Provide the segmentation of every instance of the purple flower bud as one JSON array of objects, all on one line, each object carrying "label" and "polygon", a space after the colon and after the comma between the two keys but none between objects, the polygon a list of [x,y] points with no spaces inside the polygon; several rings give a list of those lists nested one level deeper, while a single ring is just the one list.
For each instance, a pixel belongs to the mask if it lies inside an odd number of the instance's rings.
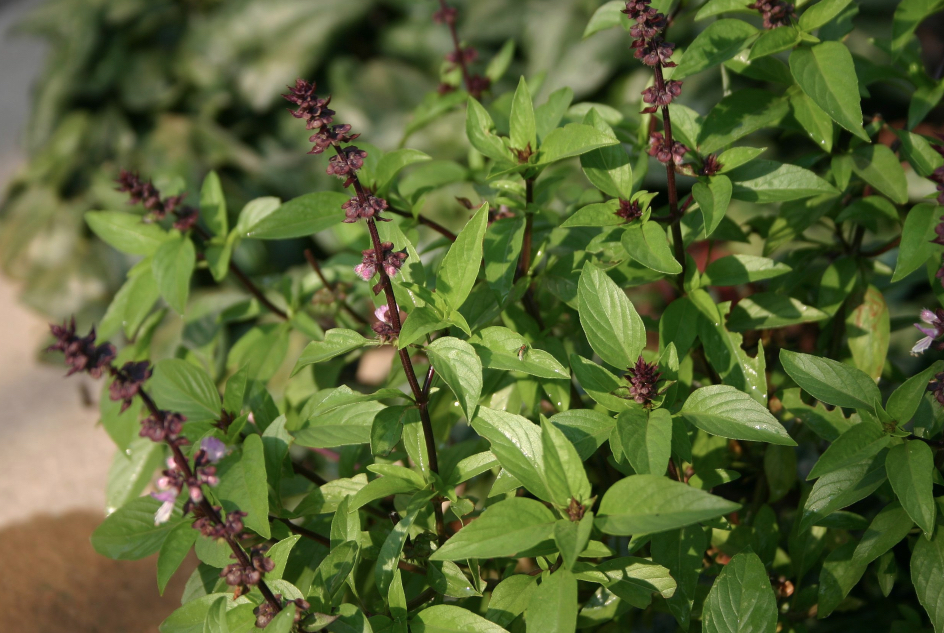
[{"label": "purple flower bud", "polygon": [[119,412],[124,412],[131,404],[133,399],[140,391],[142,385],[152,375],[148,360],[139,362],[128,362],[118,371],[114,380],[109,387],[110,400],[123,402]]},{"label": "purple flower bud", "polygon": [[454,25],[456,22],[458,11],[456,8],[445,5],[433,14],[433,21],[437,24],[441,24]]},{"label": "purple flower bud", "polygon": [[95,346],[96,336],[94,326],[86,337],[79,337],[75,335],[75,322],[74,317],[69,321],[65,322],[62,326],[51,324],[50,328],[53,335],[57,340],[54,344],[47,348],[47,351],[60,351],[64,352],[66,362],[71,368],[66,376],[79,372],[85,371],[94,378],[100,378],[116,356],[116,351],[113,345],[106,343]]},{"label": "purple flower bud", "polygon": [[349,186],[353,181],[357,171],[363,166],[364,160],[367,156],[367,152],[359,149],[355,146],[349,146],[341,150],[340,154],[333,156],[329,159],[329,165],[326,170],[329,175],[333,175],[341,179],[345,179],[344,187]]},{"label": "purple flower bud", "polygon": [[357,134],[348,134],[351,129],[351,125],[335,125],[330,128],[324,126],[317,132],[309,138],[309,141],[315,143],[315,147],[307,153],[312,154],[321,154],[328,148],[332,146],[338,146],[342,143],[348,143],[361,135]]},{"label": "purple flower bud", "polygon": [[[378,339],[383,343],[387,343],[396,339],[399,334],[399,328],[395,325],[390,317],[389,305],[382,305],[375,310],[374,314],[377,320],[372,326],[373,331],[378,335]],[[401,312],[400,319],[401,324],[404,317]]]},{"label": "purple flower bud", "polygon": [[368,281],[374,276],[381,265],[388,277],[394,277],[402,266],[408,255],[405,250],[397,252],[393,251],[394,245],[390,242],[385,242],[381,244],[382,250],[382,258],[378,258],[376,251],[373,249],[369,249],[362,251],[363,258],[362,263],[355,267],[355,271],[363,280]]},{"label": "purple flower bud", "polygon": [[205,452],[206,457],[210,463],[217,463],[226,455],[227,451],[226,445],[220,440],[211,436],[203,439],[201,443],[201,450]]},{"label": "purple flower bud", "polygon": [[386,200],[372,195],[368,195],[365,203],[361,201],[360,196],[356,196],[345,202],[342,207],[345,211],[344,223],[354,223],[360,219],[374,218],[379,221],[389,221],[389,219],[381,217],[380,213],[386,210],[389,206]]},{"label": "purple flower bud", "polygon": [[757,10],[761,12],[763,19],[763,24],[765,29],[772,29],[789,25],[796,16],[794,9],[794,5],[778,0],[758,0],[746,6],[747,8]]},{"label": "purple flower bud", "polygon": [[685,155],[690,149],[678,141],[674,141],[670,149],[662,133],[658,132],[653,132],[650,136],[650,148],[648,153],[664,164],[673,162],[677,165],[681,165]]},{"label": "purple flower bud", "polygon": [[656,385],[661,376],[661,372],[658,371],[658,366],[654,363],[646,363],[640,355],[634,367],[628,369],[627,377],[630,383],[629,395],[637,403],[647,407],[651,405],[652,400],[657,396]]},{"label": "purple flower bud", "polygon": [[615,213],[618,217],[623,218],[627,223],[638,219],[642,217],[643,211],[638,201],[629,201],[621,199],[619,201],[619,207]]},{"label": "purple flower bud", "polygon": [[155,513],[154,525],[160,525],[167,522],[170,518],[174,509],[178,493],[176,489],[172,489],[161,492],[150,494],[155,499],[162,502],[162,504]]},{"label": "purple flower bud", "polygon": [[287,100],[297,106],[296,110],[289,110],[294,117],[306,120],[306,127],[311,130],[321,128],[331,123],[336,112],[327,107],[331,100],[330,96],[326,99],[319,98],[315,93],[316,87],[315,81],[310,83],[298,78],[294,87],[288,86],[289,94],[281,95]]},{"label": "purple flower bud", "polygon": [[921,354],[929,348],[936,339],[944,335],[944,308],[938,308],[933,311],[926,308],[921,310],[919,319],[929,327],[922,326],[919,322],[913,325],[926,336],[919,340],[911,350],[912,355],[917,356]]}]

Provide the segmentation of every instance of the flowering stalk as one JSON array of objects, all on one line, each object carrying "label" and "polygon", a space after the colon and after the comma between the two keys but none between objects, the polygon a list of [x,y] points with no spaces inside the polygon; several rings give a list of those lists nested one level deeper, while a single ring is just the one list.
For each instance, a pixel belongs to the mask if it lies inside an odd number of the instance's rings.
[{"label": "flowering stalk", "polygon": [[[398,272],[407,257],[406,251],[394,252],[392,243],[381,241],[376,221],[390,221],[380,214],[389,209],[387,201],[374,195],[360,182],[357,173],[363,165],[368,153],[352,145],[341,148],[359,135],[350,135],[351,125],[331,125],[335,112],[327,107],[331,98],[320,98],[315,92],[317,84],[298,79],[294,86],[289,86],[289,94],[282,95],[298,109],[290,111],[293,116],[307,121],[307,128],[316,132],[310,139],[316,146],[308,153],[321,154],[329,147],[334,147],[336,155],[330,158],[327,173],[344,180],[344,188],[352,187],[356,195],[343,205],[348,223],[365,220],[371,240],[371,248],[363,251],[363,262],[354,269],[366,282],[376,274],[381,281],[372,288],[377,295],[382,289],[386,300],[386,310],[378,309],[377,314],[379,321],[374,327],[382,342],[388,342],[400,334],[402,325],[399,308],[390,278]],[[397,351],[414,399],[419,409],[431,471],[438,474],[439,467],[432,425],[428,410],[428,394],[419,384],[408,350],[404,348]],[[445,542],[446,536],[442,505],[437,499],[433,501],[438,536],[441,544]]]},{"label": "flowering stalk", "polygon": [[[141,204],[148,210],[150,219],[160,220],[171,214],[177,219],[172,226],[182,232],[194,230],[204,242],[209,242],[213,237],[197,223],[199,216],[198,209],[180,204],[184,194],[162,198],[159,192],[150,181],[144,181],[137,173],[122,169],[117,179],[118,191],[129,193],[130,204]],[[228,266],[230,271],[249,292],[264,306],[281,319],[288,320],[288,314],[273,304],[231,258]]]},{"label": "flowering stalk", "polygon": [[667,182],[673,245],[676,258],[682,268],[682,273],[675,278],[679,289],[683,291],[686,263],[686,259],[680,224],[683,213],[679,209],[676,185],[676,166],[681,164],[689,148],[673,139],[669,105],[681,92],[682,82],[673,80],[665,81],[663,68],[677,66],[670,59],[675,45],[664,40],[663,35],[668,23],[665,16],[649,6],[651,0],[628,0],[623,12],[636,22],[629,31],[634,40],[632,44],[636,58],[653,68],[655,85],[643,91],[644,102],[650,105],[642,111],[650,114],[661,108],[664,134],[654,131],[650,135],[650,155],[655,157],[666,166]]},{"label": "flowering stalk", "polygon": [[63,352],[70,369],[67,375],[84,371],[94,378],[99,378],[107,372],[115,378],[109,389],[111,400],[122,401],[122,410],[127,409],[135,396],[140,398],[150,414],[142,423],[141,436],[156,442],[165,442],[173,454],[158,485],[163,491],[152,495],[163,503],[155,518],[155,523],[159,524],[168,520],[175,506],[176,499],[185,484],[188,488],[189,498],[184,507],[184,513],[192,510],[197,517],[192,526],[208,537],[224,539],[232,551],[236,563],[227,567],[222,574],[230,585],[237,587],[237,594],[251,585],[257,585],[267,604],[266,613],[272,612],[268,620],[282,609],[281,602],[271,591],[262,579],[262,574],[272,569],[272,561],[256,550],[248,554],[236,540],[241,534],[243,527],[241,519],[246,513],[232,512],[223,519],[218,508],[211,505],[201,489],[203,485],[216,485],[215,464],[225,453],[225,446],[218,440],[204,441],[195,456],[193,469],[180,447],[187,441],[179,436],[185,419],[176,413],[160,410],[142,385],[152,374],[147,362],[129,362],[120,368],[113,365],[117,350],[109,343],[97,344],[94,328],[84,337],[76,336],[74,318],[60,326],[51,324],[51,330],[57,341],[48,350]]},{"label": "flowering stalk", "polygon": [[[446,60],[460,68],[466,90],[474,99],[480,99],[482,93],[490,87],[491,81],[486,77],[476,74],[472,74],[467,66],[478,58],[478,51],[472,46],[462,47],[456,27],[458,13],[457,9],[446,4],[445,0],[439,0],[440,9],[432,15],[435,23],[448,25],[455,49],[446,56]],[[453,91],[455,87],[444,83],[439,86],[439,92],[443,94]]]}]

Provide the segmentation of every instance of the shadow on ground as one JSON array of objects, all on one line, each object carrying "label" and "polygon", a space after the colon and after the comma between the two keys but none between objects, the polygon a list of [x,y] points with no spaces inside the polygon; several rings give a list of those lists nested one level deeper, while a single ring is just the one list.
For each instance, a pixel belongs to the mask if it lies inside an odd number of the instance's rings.
[{"label": "shadow on ground", "polygon": [[140,561],[115,561],[104,558],[93,550],[88,537],[103,518],[100,514],[76,511],[57,517],[41,516],[0,529],[0,559],[3,563],[0,602],[4,631],[42,633],[155,633],[160,623],[178,606],[185,582],[197,561],[189,559],[170,582],[163,597],[159,597],[156,581],[156,556]]}]

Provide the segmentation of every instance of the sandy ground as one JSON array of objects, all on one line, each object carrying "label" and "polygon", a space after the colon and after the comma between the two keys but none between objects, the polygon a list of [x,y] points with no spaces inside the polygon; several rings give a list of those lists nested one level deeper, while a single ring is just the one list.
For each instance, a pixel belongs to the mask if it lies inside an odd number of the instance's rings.
[{"label": "sandy ground", "polygon": [[[114,446],[98,424],[96,408],[83,405],[80,389],[85,376],[64,380],[65,368],[39,364],[36,351],[44,340],[47,326],[43,319],[17,305],[15,285],[0,277],[0,501],[0,631],[15,633],[140,633],[157,631],[157,626],[178,604],[188,570],[183,570],[168,586],[165,599],[158,596],[154,558],[135,562],[107,560],[93,551],[88,537],[104,516],[104,491]],[[0,2],[0,186],[8,179],[22,159],[15,141],[27,115],[28,87],[41,67],[43,50],[37,42],[9,37],[8,27],[36,1]]]}]

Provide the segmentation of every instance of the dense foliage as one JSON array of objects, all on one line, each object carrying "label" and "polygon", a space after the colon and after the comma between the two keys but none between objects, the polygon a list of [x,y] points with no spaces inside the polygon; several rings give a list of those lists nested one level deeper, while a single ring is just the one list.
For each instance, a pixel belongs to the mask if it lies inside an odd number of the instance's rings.
[{"label": "dense foliage", "polygon": [[[436,91],[424,98],[406,132],[461,114],[468,145],[460,162],[406,147],[381,151],[328,92],[301,78],[288,88],[289,123],[335,184],[287,200],[259,196],[232,214],[226,185],[211,171],[195,196],[131,170],[112,174],[133,207],[84,213],[90,231],[134,262],[97,329],[81,337],[74,320],[53,327],[54,345],[72,369],[102,379],[101,423],[118,446],[108,492],[110,514],[91,539],[98,552],[116,559],[136,559],[157,553],[161,591],[192,548],[201,562],[163,631],[444,631],[701,630],[707,633],[847,630],[944,631],[944,534],[938,533],[944,418],[944,308],[910,309],[913,299],[941,306],[944,290],[944,144],[918,127],[944,96],[940,70],[926,72],[913,31],[941,2],[903,0],[866,56],[850,52],[859,5],[851,0],[809,2],[632,0],[606,3],[591,16],[585,38],[611,37],[646,73],[626,89],[626,108],[575,100],[572,88],[545,89],[554,71],[521,77],[512,91],[501,87],[515,50],[508,45],[487,61],[461,39],[462,14],[442,1],[432,18],[451,43]],[[236,253],[251,244],[293,245],[312,236],[306,264],[251,276]],[[880,89],[901,91],[911,103],[900,127],[863,110],[862,96]],[[701,113],[683,104],[696,85],[719,84],[719,100]],[[456,231],[427,214],[443,204],[468,218]],[[683,22],[697,25],[684,46],[673,43],[673,28]]]}]

